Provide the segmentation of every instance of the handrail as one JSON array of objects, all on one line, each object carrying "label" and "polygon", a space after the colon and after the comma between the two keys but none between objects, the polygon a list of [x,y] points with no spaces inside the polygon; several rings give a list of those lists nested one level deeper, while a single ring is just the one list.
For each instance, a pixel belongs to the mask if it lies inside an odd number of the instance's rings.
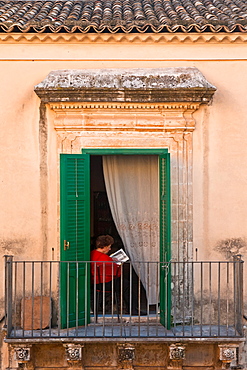
[{"label": "handrail", "polygon": [[[232,338],[240,338],[243,334],[243,262],[240,256],[235,256],[233,261],[193,261],[135,262],[135,267],[139,266],[135,272],[130,261],[121,266],[121,275],[115,285],[113,277],[108,281],[104,280],[101,291],[103,295],[101,312],[95,313],[97,294],[97,284],[90,276],[95,262],[87,261],[62,261],[14,260],[14,256],[5,256],[5,312],[7,331],[7,338],[62,338],[70,336],[88,338],[105,337],[128,338],[179,338],[183,337]],[[111,289],[110,303],[105,294]],[[119,295],[116,308],[115,294]],[[155,283],[151,285],[151,276],[153,276]],[[170,299],[171,307],[165,305]],[[105,265],[106,261],[96,261]],[[114,262],[106,262],[112,264],[112,275]],[[117,313],[120,318],[118,323]],[[165,263],[166,269],[162,269]],[[160,291],[165,289],[165,293]],[[162,315],[166,315],[163,320]]]}]

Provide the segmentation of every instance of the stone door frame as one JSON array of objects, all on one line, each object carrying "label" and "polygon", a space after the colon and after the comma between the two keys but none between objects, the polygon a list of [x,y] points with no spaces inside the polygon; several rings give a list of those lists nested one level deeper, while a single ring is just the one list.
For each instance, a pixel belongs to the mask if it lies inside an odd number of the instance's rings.
[{"label": "stone door frame", "polygon": [[[193,146],[192,137],[195,126],[195,120],[193,114],[203,104],[209,104],[216,89],[212,86],[196,68],[167,68],[153,70],[76,70],[54,71],[49,74],[45,80],[35,87],[35,91],[41,99],[40,114],[40,138],[41,162],[41,174],[44,178],[42,206],[49,202],[44,192],[48,186],[47,173],[49,145],[49,133],[56,133],[56,142],[57,166],[59,170],[59,153],[76,154],[81,153],[82,148],[143,148],[154,149],[167,147],[171,158],[171,243],[172,259],[179,261],[193,260],[193,165],[192,156]],[[58,198],[57,217],[57,225],[59,225],[59,200]]]}]

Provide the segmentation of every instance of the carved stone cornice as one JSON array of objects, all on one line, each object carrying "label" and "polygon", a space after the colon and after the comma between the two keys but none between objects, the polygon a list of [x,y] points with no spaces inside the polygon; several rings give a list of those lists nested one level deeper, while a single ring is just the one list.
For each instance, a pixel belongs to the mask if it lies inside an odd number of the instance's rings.
[{"label": "carved stone cornice", "polygon": [[211,101],[216,88],[208,82],[199,70],[193,67],[174,67],[176,68],[116,69],[95,69],[73,70],[62,70],[52,71],[42,82],[35,86],[35,92],[41,98],[44,103],[67,102],[76,102],[105,103],[110,102],[121,103],[125,102],[130,103],[184,103],[188,104],[192,103],[207,104]]},{"label": "carved stone cornice", "polygon": [[193,44],[217,44],[222,43],[226,44],[239,43],[247,43],[247,34],[238,32],[234,33],[212,33],[214,32],[206,33],[161,33],[127,34],[122,33],[110,34],[103,33],[99,34],[95,33],[89,33],[85,34],[79,33],[74,33],[70,34],[66,33],[16,33],[12,32],[10,33],[4,33],[0,34],[0,42],[11,43],[44,43],[48,44],[53,43],[60,43],[75,42],[88,44],[95,43],[141,43],[167,43],[178,44],[182,43]]},{"label": "carved stone cornice", "polygon": [[212,98],[216,88],[208,82],[197,68],[185,68],[143,69],[113,69],[60,70],[51,72],[42,82],[35,87],[35,91],[44,103],[48,104],[55,114],[54,126],[56,130],[105,131],[142,131],[151,132],[168,130],[171,131],[190,131],[194,129],[195,123],[192,113],[197,110],[201,104],[208,104]]},{"label": "carved stone cornice", "polygon": [[199,107],[199,103],[183,103],[183,102],[160,104],[136,103],[119,103],[109,102],[100,104],[95,102],[90,103],[88,102],[84,102],[80,103],[50,103],[49,105],[51,109],[57,112],[67,110],[73,110],[96,109],[114,109],[133,110],[137,109],[144,110],[144,109],[151,110],[191,110],[196,111]]},{"label": "carved stone cornice", "polygon": [[125,131],[143,131],[147,132],[172,131],[193,131],[195,127],[195,121],[192,114],[199,108],[199,103],[178,103],[156,104],[145,103],[141,104],[125,103],[107,103],[103,104],[95,103],[86,103],[53,103],[49,104],[50,108],[54,111],[55,115],[54,122],[54,128],[58,131],[79,131],[83,132],[88,131],[105,131],[110,132]]}]

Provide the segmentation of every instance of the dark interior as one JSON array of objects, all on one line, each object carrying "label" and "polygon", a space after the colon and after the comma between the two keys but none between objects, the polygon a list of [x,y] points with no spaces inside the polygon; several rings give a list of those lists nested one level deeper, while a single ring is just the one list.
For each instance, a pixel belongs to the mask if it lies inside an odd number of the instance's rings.
[{"label": "dark interior", "polygon": [[112,248],[111,253],[112,253],[121,248],[125,249],[124,248],[122,241],[119,235],[112,217],[110,208],[107,196],[106,191],[103,173],[102,160],[102,156],[92,155],[90,158],[90,181],[91,203],[91,207],[90,211],[91,217],[91,248],[93,249],[95,245],[95,241],[98,235],[111,235],[114,239],[114,244]]},{"label": "dark interior", "polygon": [[[112,217],[110,207],[107,196],[104,179],[103,172],[102,160],[102,156],[98,155],[90,155],[90,183],[91,205],[90,209],[91,219],[91,250],[95,248],[95,241],[97,236],[109,234],[114,238],[114,245],[112,246],[111,253],[113,253],[117,250],[124,247],[120,235],[119,235]],[[141,302],[142,306],[146,307],[146,297],[145,290],[140,282],[141,296]],[[136,273],[132,267],[132,276],[134,288],[137,292],[138,279]],[[123,267],[124,275],[129,276],[129,271],[130,265],[126,262]]]}]

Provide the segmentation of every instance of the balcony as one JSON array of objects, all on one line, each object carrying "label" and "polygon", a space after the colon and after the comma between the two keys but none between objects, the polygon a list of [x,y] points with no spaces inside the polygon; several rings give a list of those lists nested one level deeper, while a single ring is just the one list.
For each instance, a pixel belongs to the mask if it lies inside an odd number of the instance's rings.
[{"label": "balcony", "polygon": [[[99,287],[97,280],[99,264],[86,261],[17,261],[11,256],[5,256],[5,325],[7,332],[7,340],[25,339],[54,340],[77,338],[87,341],[101,340],[156,340],[160,341],[184,338],[201,338],[227,340],[240,339],[243,335],[243,262],[238,255],[233,261],[153,262],[135,262],[134,270],[131,261],[119,266],[119,276],[117,280],[111,279],[110,285],[104,282]],[[100,275],[105,279],[107,269],[102,261]],[[110,268],[113,275],[113,264]]]}]

